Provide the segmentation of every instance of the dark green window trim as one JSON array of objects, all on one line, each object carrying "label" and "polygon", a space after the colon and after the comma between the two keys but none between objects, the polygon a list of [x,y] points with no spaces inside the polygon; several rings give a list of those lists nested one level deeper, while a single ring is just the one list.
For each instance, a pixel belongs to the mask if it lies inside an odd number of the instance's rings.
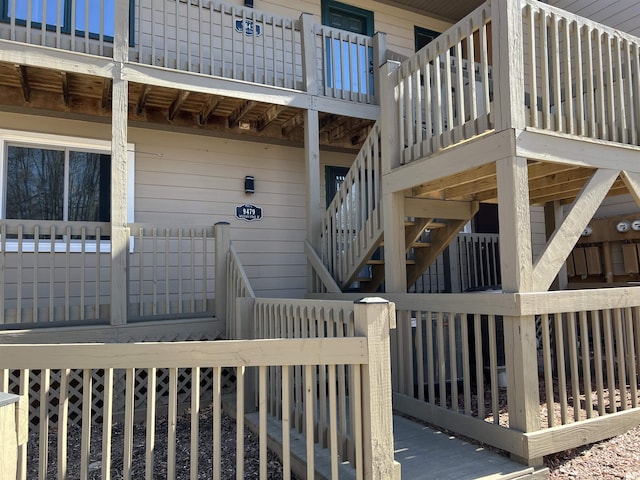
[{"label": "dark green window trim", "polygon": [[420,45],[419,40],[420,36],[426,37],[430,37],[434,38],[438,37],[441,33],[422,27],[414,26],[414,43],[415,51],[417,51],[425,45]]},{"label": "dark green window trim", "polygon": [[340,177],[344,178],[350,169],[348,167],[334,166],[325,166],[325,185],[326,201],[326,205],[328,208],[336,193],[336,187],[342,183],[339,179]]},{"label": "dark green window trim", "polygon": [[374,15],[373,11],[368,10],[346,4],[333,0],[322,0],[321,9],[321,20],[323,25],[328,25],[328,22],[330,11],[336,10],[350,16],[358,16],[366,19],[367,31],[362,34],[369,36],[373,36],[374,32]]}]

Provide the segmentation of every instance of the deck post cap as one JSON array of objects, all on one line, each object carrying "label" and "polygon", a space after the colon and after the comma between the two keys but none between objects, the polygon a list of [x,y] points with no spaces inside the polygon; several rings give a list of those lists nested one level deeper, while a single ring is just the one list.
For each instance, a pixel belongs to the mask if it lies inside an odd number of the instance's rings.
[{"label": "deck post cap", "polygon": [[381,297],[364,297],[353,302],[356,304],[381,304],[390,303],[389,301]]}]

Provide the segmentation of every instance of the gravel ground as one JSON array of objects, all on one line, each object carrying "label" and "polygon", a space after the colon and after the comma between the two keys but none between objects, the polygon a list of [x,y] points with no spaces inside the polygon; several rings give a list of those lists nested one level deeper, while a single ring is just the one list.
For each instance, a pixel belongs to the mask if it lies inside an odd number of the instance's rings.
[{"label": "gravel ground", "polygon": [[640,480],[640,426],[622,435],[611,439],[546,457],[545,464],[551,471],[550,479],[555,480],[575,479],[580,480],[610,480],[614,479],[635,480]]},{"label": "gravel ground", "polygon": [[[223,479],[236,479],[236,434],[235,421],[223,412],[221,424],[221,471]],[[211,410],[207,409],[200,414],[199,435],[198,478],[211,480],[213,471],[212,454],[212,427],[213,421]],[[178,418],[176,429],[176,479],[190,479],[190,414],[186,413]],[[159,480],[166,478],[167,438],[167,418],[160,418],[156,424],[153,478]],[[259,477],[259,438],[254,434],[245,428],[244,452],[245,454],[244,479],[254,479]],[[145,425],[135,425],[134,430],[132,479],[145,478],[145,459],[146,429]],[[68,479],[80,479],[80,462],[81,428],[70,426],[68,438]],[[91,452],[89,462],[89,480],[97,480],[101,478],[102,465],[101,461],[102,433],[101,425],[93,425],[91,431]],[[123,424],[114,422],[113,429],[111,478],[115,480],[122,479],[123,463]],[[38,478],[38,447],[37,432],[30,435],[28,450],[28,478]],[[51,430],[48,444],[49,452],[48,459],[47,478],[57,479],[57,432]],[[268,456],[268,479],[273,480],[282,480],[282,466],[277,456],[269,451]]]}]

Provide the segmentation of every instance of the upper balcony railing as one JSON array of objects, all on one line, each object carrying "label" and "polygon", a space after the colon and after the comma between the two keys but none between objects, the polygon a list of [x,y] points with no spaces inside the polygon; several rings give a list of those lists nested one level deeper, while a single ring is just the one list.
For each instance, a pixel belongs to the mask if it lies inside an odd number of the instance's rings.
[{"label": "upper balcony railing", "polygon": [[[404,164],[429,155],[441,149],[493,129],[532,127],[567,134],[634,145],[639,145],[640,106],[640,39],[534,0],[518,0],[503,3],[498,1],[482,5],[399,66],[393,77],[395,112],[399,139],[396,164]],[[505,68],[502,53],[491,46],[500,44],[506,30],[509,39],[521,39],[513,48],[518,54],[513,58],[522,58],[522,64]],[[497,8],[514,9],[513,14],[502,18],[498,24],[496,13]]]},{"label": "upper balcony railing", "polygon": [[204,0],[131,0],[127,9],[120,0],[0,0],[0,39],[10,40],[112,58],[115,32],[114,19],[127,14],[129,18],[129,61],[149,65],[250,82],[361,103],[376,103],[374,80],[379,56],[375,38],[314,24],[311,15],[304,14],[298,19],[285,18],[250,8]]}]

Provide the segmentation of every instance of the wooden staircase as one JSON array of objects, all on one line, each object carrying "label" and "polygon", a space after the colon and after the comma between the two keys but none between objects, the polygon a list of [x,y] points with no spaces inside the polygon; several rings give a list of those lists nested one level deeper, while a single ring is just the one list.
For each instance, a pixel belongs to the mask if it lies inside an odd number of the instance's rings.
[{"label": "wooden staircase", "polygon": [[[424,199],[406,199],[405,204],[405,212],[413,214],[405,219],[405,251],[407,267],[407,285],[412,285],[435,260],[464,227],[477,211],[478,207],[477,202],[447,201]],[[355,289],[365,293],[372,293],[378,291],[384,282],[384,234],[382,233],[374,251],[362,264],[355,267],[353,273],[342,286],[343,290],[354,290],[353,282],[357,282]]]},{"label": "wooden staircase", "polygon": [[[345,291],[357,290],[369,293],[378,291],[384,283],[384,235],[381,200],[383,194],[381,178],[381,137],[380,124],[376,122],[334,198],[327,209],[321,228],[321,249],[318,253],[326,270],[325,276],[329,275],[336,281],[331,287]],[[412,285],[457,235],[478,210],[478,201],[451,201],[427,198],[409,197],[404,199],[405,231],[405,256],[407,260],[407,285]]]}]

